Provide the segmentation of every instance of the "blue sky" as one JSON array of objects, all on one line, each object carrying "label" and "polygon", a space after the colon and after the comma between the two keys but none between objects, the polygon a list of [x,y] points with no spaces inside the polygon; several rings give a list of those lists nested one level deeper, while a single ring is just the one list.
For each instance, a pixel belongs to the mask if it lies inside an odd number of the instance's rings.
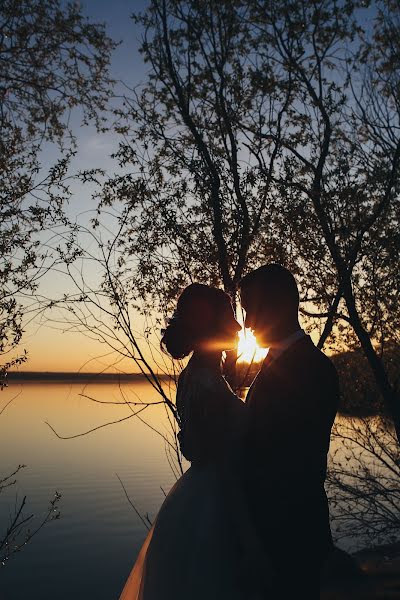
[{"label": "blue sky", "polygon": [[135,0],[131,1],[121,0],[87,0],[81,2],[83,11],[92,21],[105,23],[107,28],[108,34],[116,41],[122,40],[121,44],[114,54],[112,69],[113,74],[115,78],[127,80],[129,82],[137,82],[140,78],[144,71],[138,53],[141,32],[130,17],[133,13],[140,12],[147,6],[148,2],[144,0]]}]

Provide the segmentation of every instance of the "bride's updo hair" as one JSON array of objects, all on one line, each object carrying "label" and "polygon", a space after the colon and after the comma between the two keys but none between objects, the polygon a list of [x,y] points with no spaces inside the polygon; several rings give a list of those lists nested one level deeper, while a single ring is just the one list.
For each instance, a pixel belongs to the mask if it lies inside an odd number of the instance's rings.
[{"label": "bride's updo hair", "polygon": [[181,359],[189,355],[200,341],[205,340],[212,337],[218,329],[223,315],[230,304],[230,297],[223,291],[203,284],[195,283],[185,288],[178,299],[175,311],[170,319],[161,339],[161,347],[176,359]]}]

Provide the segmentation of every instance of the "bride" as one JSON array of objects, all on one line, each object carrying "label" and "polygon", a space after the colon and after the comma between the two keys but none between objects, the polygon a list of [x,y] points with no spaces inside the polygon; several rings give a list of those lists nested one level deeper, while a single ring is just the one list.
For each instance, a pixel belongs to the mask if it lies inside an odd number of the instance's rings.
[{"label": "bride", "polygon": [[147,537],[121,594],[120,600],[241,600],[256,598],[254,568],[258,570],[260,579],[265,579],[266,562],[261,561],[262,552],[248,515],[239,480],[240,446],[246,427],[246,406],[233,392],[221,374],[220,364],[222,350],[233,349],[240,326],[234,316],[229,296],[220,290],[200,284],[193,284],[184,289],[178,300],[176,310],[163,335],[162,346],[174,359],[181,359],[193,353],[186,367],[179,376],[176,403],[181,430],[179,436],[182,453],[191,462],[191,466],[172,488],[165,500]]}]

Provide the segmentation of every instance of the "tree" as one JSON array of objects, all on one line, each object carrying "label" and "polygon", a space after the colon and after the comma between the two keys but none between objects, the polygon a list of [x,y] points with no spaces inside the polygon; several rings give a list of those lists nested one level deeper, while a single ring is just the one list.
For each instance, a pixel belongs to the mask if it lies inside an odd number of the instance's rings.
[{"label": "tree", "polygon": [[[21,295],[29,295],[37,288],[38,280],[50,267],[55,258],[44,249],[42,232],[53,226],[64,227],[67,223],[62,207],[70,194],[67,177],[69,162],[76,149],[75,139],[69,122],[73,108],[79,108],[85,125],[92,121],[99,131],[106,125],[103,114],[111,90],[108,70],[110,55],[116,44],[105,34],[104,26],[90,23],[82,14],[77,3],[63,5],[57,0],[3,0],[0,10],[0,216],[0,353],[5,353],[17,345],[23,333]],[[48,167],[41,162],[41,152],[45,146],[59,152],[59,159]],[[64,249],[65,255],[73,253],[71,239]]]},{"label": "tree", "polygon": [[[15,554],[21,551],[41,530],[44,527],[49,523],[59,518],[60,514],[58,506],[62,495],[55,491],[54,499],[50,500],[48,508],[43,518],[31,529],[34,522],[34,514],[25,515],[27,497],[25,495],[20,503],[15,502],[13,513],[11,513],[9,522],[5,529],[0,535],[0,565],[5,566],[8,560]],[[0,494],[6,490],[13,487],[17,482],[14,478],[17,474],[25,465],[19,465],[14,472],[0,480]]]},{"label": "tree", "polygon": [[[83,123],[93,122],[99,131],[105,126],[103,112],[111,92],[111,82],[108,72],[110,56],[115,44],[105,33],[104,26],[90,23],[83,17],[77,3],[64,4],[57,0],[3,0],[0,9],[0,254],[0,353],[3,357],[17,346],[23,333],[23,318],[29,313],[36,313],[41,307],[27,300],[37,288],[39,279],[54,265],[58,255],[48,251],[43,233],[53,228],[52,236],[57,234],[56,227],[62,230],[66,243],[58,246],[58,254],[67,262],[75,257],[73,231],[65,232],[69,224],[62,209],[70,194],[68,179],[69,162],[76,150],[76,141],[69,123],[72,112],[75,107],[82,111]],[[9,523],[0,537],[0,560],[3,564],[14,553],[20,551],[31,538],[49,521],[58,515],[57,506],[60,497],[57,492],[43,521],[32,531],[28,529],[34,515],[25,516],[26,497],[17,505]],[[25,361],[26,353],[5,360],[0,368],[1,375],[0,386],[4,388],[7,369]],[[16,483],[14,476],[23,466],[19,466],[11,475],[0,475],[0,493]],[[42,163],[42,151],[46,147],[59,154],[59,158],[49,166]]]},{"label": "tree", "polygon": [[393,345],[398,317],[391,317],[399,292],[398,278],[393,277],[398,254],[397,205],[399,162],[398,111],[398,74],[396,49],[379,41],[396,39],[396,14],[379,1],[371,34],[362,29],[359,12],[366,2],[330,0],[281,2],[224,2],[216,4],[178,0],[153,0],[145,13],[135,18],[145,30],[141,52],[151,71],[144,85],[123,100],[117,130],[123,138],[116,156],[129,174],[110,179],[103,189],[99,210],[121,202],[129,207],[131,217],[125,221],[126,235],[121,235],[121,270],[130,256],[136,260],[129,286],[133,297],[140,296],[165,311],[180,288],[193,279],[221,285],[233,296],[243,271],[275,259],[289,266],[298,278],[302,293],[302,311],[311,327],[320,328],[320,348],[327,342],[362,346],[386,404],[400,433],[399,403],[384,364],[373,344]]},{"label": "tree", "polygon": [[[87,257],[99,265],[103,276],[98,289],[87,285],[80,269],[68,269],[78,289],[68,308],[77,327],[94,334],[122,356],[132,358],[164,400],[173,420],[176,415],[173,401],[142,351],[149,340],[149,328],[142,338],[134,327],[134,310],[166,316],[179,290],[193,279],[224,287],[233,296],[243,272],[273,259],[291,267],[301,286],[301,309],[309,325],[320,328],[320,346],[342,342],[342,350],[361,345],[397,424],[394,390],[374,344],[388,345],[396,339],[395,325],[398,320],[396,266],[398,251],[398,122],[383,117],[389,112],[396,119],[396,84],[385,85],[384,72],[395,82],[396,69],[385,67],[385,44],[372,53],[378,34],[383,35],[383,14],[378,11],[370,38],[364,30],[358,15],[363,3],[349,1],[239,2],[210,3],[178,0],[153,0],[145,13],[136,19],[146,30],[141,51],[150,71],[144,85],[122,99],[116,130],[122,137],[116,157],[125,172],[107,181],[101,191],[98,210],[88,234],[94,237],[99,251]],[[102,237],[105,213],[113,215],[117,223],[110,236]],[[357,485],[350,485],[345,492],[357,498]],[[342,470],[332,475],[341,486]],[[376,102],[378,90],[384,102]]]},{"label": "tree", "polygon": [[[400,404],[383,363],[375,347],[377,298],[372,298],[372,306],[364,302],[364,291],[377,290],[377,273],[381,270],[381,277],[393,272],[395,263],[388,260],[384,249],[371,261],[371,243],[380,246],[382,229],[387,228],[388,232],[393,228],[394,207],[398,196],[400,167],[400,143],[398,87],[399,70],[393,59],[393,49],[377,42],[388,33],[388,21],[384,18],[385,3],[378,11],[371,40],[356,21],[357,2],[297,2],[272,4],[265,11],[265,6],[256,5],[254,17],[260,28],[260,43],[269,48],[270,61],[274,61],[278,78],[284,64],[290,70],[295,91],[285,131],[281,134],[281,143],[285,150],[278,186],[282,195],[290,188],[290,206],[282,209],[282,214],[294,213],[297,205],[297,221],[284,223],[284,230],[294,230],[297,265],[306,260],[306,268],[302,270],[303,288],[308,289],[315,304],[323,307],[322,313],[308,312],[312,316],[327,317],[320,341],[322,347],[335,322],[343,320],[350,325],[368,360],[387,408],[392,416],[400,440]],[[381,308],[380,325],[391,316]],[[328,276],[329,286],[321,273],[321,259]],[[304,216],[311,227],[309,233],[304,235]],[[394,292],[396,298],[400,289],[397,280]],[[260,132],[261,137],[270,136],[269,132]]]},{"label": "tree", "polygon": [[[245,19],[247,4],[236,0],[213,3],[153,0],[146,12],[134,18],[145,31],[141,50],[144,60],[150,67],[150,75],[141,89],[132,90],[132,97],[125,97],[117,114],[121,142],[116,156],[124,169],[130,169],[128,175],[111,179],[104,188],[99,209],[122,202],[131,208],[131,217],[126,223],[127,238],[122,255],[139,257],[139,264],[133,275],[132,288],[153,300],[162,293],[161,307],[165,308],[164,299],[175,299],[178,290],[192,279],[217,285],[221,282],[225,290],[233,296],[246,265],[267,256],[260,246],[260,226],[265,217],[271,179],[265,177],[265,171],[272,174],[279,151],[279,130],[291,87],[276,85],[271,81],[262,86],[255,80],[254,71],[260,59],[249,44],[252,29]],[[260,122],[274,134],[275,141],[265,141],[255,136],[243,135],[243,121],[249,127]],[[155,283],[163,280],[162,292]]]},{"label": "tree", "polygon": [[336,448],[329,465],[327,483],[327,490],[330,502],[332,527],[337,541],[348,538],[352,539],[356,538],[360,545],[374,547],[389,541],[398,543],[400,490],[398,484],[399,478],[400,452],[395,433],[388,423],[378,417],[366,419],[353,419],[339,420],[334,426],[332,440]]}]

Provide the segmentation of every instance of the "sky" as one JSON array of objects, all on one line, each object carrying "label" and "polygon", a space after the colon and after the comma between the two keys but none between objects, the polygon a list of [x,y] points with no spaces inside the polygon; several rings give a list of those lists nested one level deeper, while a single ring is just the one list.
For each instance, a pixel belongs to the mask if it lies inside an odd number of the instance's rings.
[{"label": "sky", "polygon": [[[49,321],[46,317],[27,325],[21,348],[28,350],[29,362],[23,365],[23,370],[36,371],[98,372],[108,368],[114,370],[110,365],[114,362],[105,345],[78,332],[70,331],[66,325]],[[147,6],[146,0],[122,0],[88,0],[80,2],[84,14],[90,18],[91,22],[104,22],[109,36],[120,43],[112,56],[111,76],[118,81],[116,89],[122,89],[122,81],[130,87],[138,85],[145,77],[146,69],[139,52],[142,31],[130,18],[133,12],[139,12]],[[78,153],[72,164],[71,170],[101,166],[109,177],[119,168],[110,155],[117,150],[118,138],[114,133],[98,134],[93,127],[81,128],[77,112],[71,121],[77,137],[78,145]],[[95,202],[91,197],[94,187],[74,187],[74,194],[66,209],[69,217],[81,223],[89,223],[89,219],[95,207]],[[65,277],[51,272],[42,280],[41,290],[47,297],[55,297],[71,290]],[[49,146],[44,148],[42,156],[43,167],[49,166],[54,159],[54,148]],[[126,360],[116,368],[126,372],[137,372],[137,366]],[[144,322],[142,317],[135,315],[135,328],[141,332],[144,328]],[[158,337],[154,336],[151,341],[156,348],[158,345]],[[54,318],[60,320],[60,314],[54,313]],[[151,362],[150,354],[146,354]]]},{"label": "sky", "polygon": [[[32,371],[100,372],[113,362],[113,358],[105,355],[107,351],[104,345],[79,333],[70,332],[63,325],[50,322],[46,319],[37,319],[34,323],[30,323],[26,328],[21,348],[28,350],[29,360],[21,369]],[[91,22],[105,23],[108,35],[115,40],[121,42],[113,54],[111,69],[111,76],[118,81],[122,81],[131,87],[138,85],[145,75],[145,67],[138,51],[140,44],[141,32],[130,17],[133,12],[138,12],[145,8],[147,2],[143,0],[112,0],[87,0],[80,2],[84,14],[90,18]],[[103,167],[109,176],[116,170],[116,162],[109,157],[117,148],[118,140],[114,133],[98,134],[93,127],[80,128],[79,115],[74,114],[71,121],[78,140],[78,152],[70,170],[94,167]],[[91,197],[92,188],[74,187],[74,194],[66,209],[68,216],[81,222],[87,222],[95,204]],[[54,273],[49,273],[41,282],[41,292],[50,297],[58,296],[69,288],[65,279]],[[44,148],[42,155],[42,163],[44,168],[52,163],[55,149],[49,146]],[[118,368],[128,372],[138,370],[128,360]],[[142,328],[142,321],[138,316],[137,325],[138,329]]]}]

